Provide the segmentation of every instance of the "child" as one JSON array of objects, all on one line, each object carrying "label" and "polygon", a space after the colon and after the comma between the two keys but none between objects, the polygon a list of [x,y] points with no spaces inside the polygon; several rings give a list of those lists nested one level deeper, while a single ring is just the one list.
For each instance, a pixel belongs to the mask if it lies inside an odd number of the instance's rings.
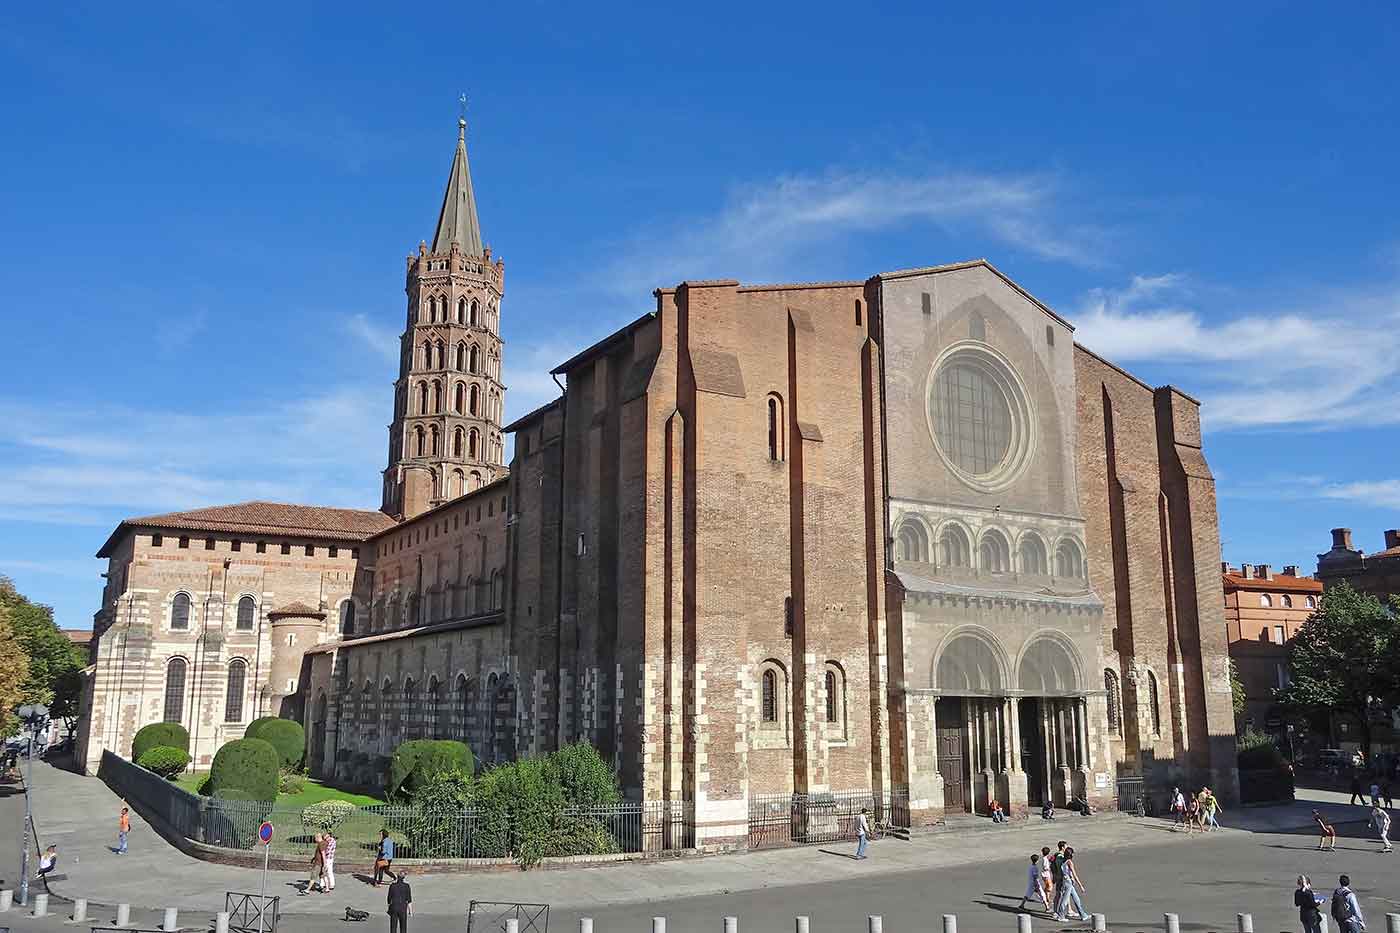
[{"label": "child", "polygon": [[1318,810],[1314,809],[1312,815],[1319,828],[1320,834],[1318,850],[1336,851],[1336,831],[1334,827],[1325,821]]},{"label": "child", "polygon": [[1038,897],[1048,913],[1050,909],[1050,902],[1042,879],[1041,858],[1040,853],[1033,853],[1030,857],[1030,867],[1028,871],[1027,886],[1018,910],[1024,910],[1026,903]]}]

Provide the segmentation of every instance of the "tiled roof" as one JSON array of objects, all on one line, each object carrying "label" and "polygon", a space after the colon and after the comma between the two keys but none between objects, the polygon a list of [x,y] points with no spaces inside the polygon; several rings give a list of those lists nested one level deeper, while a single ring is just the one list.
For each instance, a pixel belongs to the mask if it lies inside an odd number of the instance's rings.
[{"label": "tiled roof", "polygon": [[301,602],[293,602],[268,612],[268,618],[287,617],[301,617],[324,618],[325,612]]},{"label": "tiled roof", "polygon": [[1322,593],[1324,583],[1311,577],[1297,577],[1281,574],[1274,574],[1272,579],[1245,578],[1235,573],[1227,573],[1222,575],[1225,588],[1260,591]]},{"label": "tiled roof", "polygon": [[93,630],[89,629],[85,630],[61,629],[61,633],[70,641],[75,644],[81,645],[85,645],[90,642]]},{"label": "tiled roof", "polygon": [[257,501],[248,502],[131,518],[122,521],[98,553],[97,557],[107,557],[126,531],[136,528],[223,532],[229,534],[285,536],[358,542],[393,526],[393,519],[379,511],[336,508]]}]

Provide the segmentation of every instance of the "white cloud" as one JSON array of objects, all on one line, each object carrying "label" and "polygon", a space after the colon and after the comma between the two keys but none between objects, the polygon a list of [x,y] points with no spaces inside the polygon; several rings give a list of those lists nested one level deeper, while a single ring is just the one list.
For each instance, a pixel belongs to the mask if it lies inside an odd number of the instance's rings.
[{"label": "white cloud", "polygon": [[1327,484],[1323,485],[1319,491],[1323,497],[1348,501],[1374,507],[1400,510],[1400,479],[1386,479],[1388,480],[1361,481]]},{"label": "white cloud", "polygon": [[344,320],[344,327],[347,332],[361,341],[376,354],[391,362],[399,360],[399,335],[390,329],[378,326],[363,312],[353,314]]},{"label": "white cloud", "polygon": [[670,285],[684,278],[731,277],[746,281],[768,281],[783,277],[786,264],[803,249],[858,234],[916,224],[976,231],[1048,259],[1092,266],[1099,233],[1089,226],[1068,224],[1059,218],[1058,191],[1054,178],[1031,175],[996,175],[951,171],[933,171],[921,174],[834,172],[821,176],[791,175],[740,189],[723,209],[709,218],[675,223],[672,229],[645,229],[607,270],[613,286],[627,294],[645,294],[658,285]]},{"label": "white cloud", "polygon": [[1400,290],[1315,291],[1312,295],[1294,295],[1286,304],[1241,311],[1234,304],[1209,317],[1201,308],[1186,276],[1135,277],[1125,288],[1091,290],[1074,316],[1078,341],[1116,362],[1171,363],[1173,381],[1202,399],[1204,421],[1213,429],[1297,426],[1321,427],[1400,422],[1400,408],[1391,403],[1400,384]]}]

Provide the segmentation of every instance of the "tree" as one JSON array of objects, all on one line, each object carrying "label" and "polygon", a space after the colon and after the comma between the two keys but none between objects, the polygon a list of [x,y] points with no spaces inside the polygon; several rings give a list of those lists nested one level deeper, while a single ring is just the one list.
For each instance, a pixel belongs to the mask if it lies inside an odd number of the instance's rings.
[{"label": "tree", "polygon": [[21,701],[49,705],[54,714],[63,718],[71,725],[77,718],[81,687],[80,671],[86,665],[86,652],[73,644],[54,622],[51,608],[31,601],[18,592],[9,578],[0,576],[0,612],[6,617],[27,661],[27,675],[21,686]]},{"label": "tree", "polygon": [[13,710],[24,701],[23,689],[29,675],[28,659],[9,621],[9,614],[4,605],[0,603],[0,738],[7,738],[17,730],[19,722]]},{"label": "tree", "polygon": [[1400,629],[1392,612],[1400,612],[1400,600],[1392,595],[1390,611],[1375,596],[1359,593],[1345,582],[1328,588],[1317,610],[1312,613],[1293,639],[1289,654],[1291,683],[1277,695],[1289,710],[1309,716],[1324,712],[1347,718],[1357,726],[1362,750],[1369,760],[1371,752],[1371,716],[1375,709],[1390,709],[1400,691]]},{"label": "tree", "polygon": [[1229,674],[1232,697],[1233,712],[1237,721],[1244,715],[1247,705],[1247,699],[1245,689],[1239,674],[1238,666],[1232,657],[1229,661]]}]

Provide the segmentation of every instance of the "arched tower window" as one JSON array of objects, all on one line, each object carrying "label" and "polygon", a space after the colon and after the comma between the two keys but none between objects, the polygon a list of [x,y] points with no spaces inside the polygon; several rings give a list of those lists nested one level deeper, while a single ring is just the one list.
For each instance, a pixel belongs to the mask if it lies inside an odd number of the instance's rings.
[{"label": "arched tower window", "polygon": [[435,457],[439,455],[440,448],[439,439],[439,428],[434,424],[430,429],[431,445],[431,455]]},{"label": "arched tower window", "polygon": [[468,366],[468,371],[474,374],[479,371],[479,351],[476,344],[472,344],[469,349]]},{"label": "arched tower window", "polygon": [[243,596],[238,602],[236,622],[237,631],[250,631],[254,628],[256,609],[255,600],[250,596]]},{"label": "arched tower window", "polygon": [[781,461],[785,459],[785,423],[782,397],[772,392],[766,399],[767,434],[768,442],[768,453],[770,461]]},{"label": "arched tower window", "polygon": [[229,662],[227,677],[225,712],[224,722],[235,723],[242,721],[243,712],[247,665],[242,659],[235,659]]},{"label": "arched tower window", "polygon": [[896,560],[928,563],[928,540],[923,527],[920,522],[913,520],[906,520],[900,524],[896,539]]},{"label": "arched tower window", "polygon": [[1151,723],[1153,735],[1161,735],[1161,720],[1157,680],[1154,672],[1149,670],[1147,674],[1148,680]]},{"label": "arched tower window", "polygon": [[477,459],[479,448],[479,432],[474,428],[470,430],[468,437],[468,459]]},{"label": "arched tower window", "polygon": [[428,388],[427,383],[419,383],[418,392],[418,414],[428,414]]},{"label": "arched tower window", "polygon": [[426,370],[432,368],[432,350],[430,342],[425,342],[422,346],[422,368]]},{"label": "arched tower window", "polygon": [[422,426],[414,427],[414,432],[416,456],[421,457],[425,456],[425,435]]},{"label": "arched tower window", "polygon": [[474,384],[470,387],[468,410],[471,415],[477,415],[479,411],[479,387]]},{"label": "arched tower window", "polygon": [[459,469],[454,472],[454,484],[457,496],[463,494],[467,491],[464,473]]},{"label": "arched tower window", "polygon": [[775,671],[771,669],[763,670],[762,679],[762,707],[761,711],[762,721],[766,723],[777,723],[777,676]]},{"label": "arched tower window", "polygon": [[179,723],[183,721],[183,701],[186,682],[187,662],[182,657],[171,658],[167,665],[166,680],[163,709],[163,721],[168,722]]},{"label": "arched tower window", "polygon": [[1122,735],[1121,697],[1118,676],[1112,669],[1105,669],[1104,676],[1107,710],[1108,729],[1112,735]]},{"label": "arched tower window", "polygon": [[355,631],[355,606],[353,600],[348,599],[341,604],[340,621],[340,630],[341,634],[346,636],[353,635]]},{"label": "arched tower window", "polygon": [[446,369],[446,364],[445,347],[443,343],[439,341],[436,345],[436,368],[441,369]]},{"label": "arched tower window", "polygon": [[478,326],[478,303],[476,299],[472,299],[469,308],[469,319],[468,323],[472,326]]},{"label": "arched tower window", "polygon": [[971,562],[970,551],[970,543],[966,533],[958,525],[950,525],[945,528],[940,539],[940,563],[945,567],[968,568]]},{"label": "arched tower window", "polygon": [[458,301],[457,306],[457,324],[466,324],[467,305],[467,301],[465,297],[461,297]]},{"label": "arched tower window", "polygon": [[443,402],[442,387],[441,383],[435,381],[432,386],[433,394],[433,407],[434,413],[442,414],[443,406]]},{"label": "arched tower window", "polygon": [[463,445],[464,433],[461,427],[454,428],[453,441],[453,456],[457,458],[462,457],[463,451]]},{"label": "arched tower window", "polygon": [[471,491],[474,491],[482,486],[482,474],[478,471],[472,471],[470,475],[471,481]]},{"label": "arched tower window", "polygon": [[458,414],[462,414],[464,410],[464,388],[463,384],[459,382],[454,385],[453,410]]},{"label": "arched tower window", "polygon": [[983,534],[980,547],[980,570],[989,573],[1005,573],[1010,571],[1009,549],[1005,538],[997,530],[988,530]]},{"label": "arched tower window", "polygon": [[1046,550],[1042,541],[1035,534],[1027,534],[1022,539],[1019,546],[1019,564],[1021,573],[1031,575],[1048,575],[1048,564]]},{"label": "arched tower window", "polygon": [[459,342],[456,347],[455,358],[455,369],[460,372],[466,371],[466,344],[463,342]]},{"label": "arched tower window", "polygon": [[188,630],[192,602],[190,597],[184,593],[179,593],[175,596],[172,606],[170,626],[172,630]]},{"label": "arched tower window", "polygon": [[1056,575],[1063,578],[1080,579],[1084,577],[1084,567],[1082,555],[1076,542],[1066,539],[1059,544],[1056,553]]}]

